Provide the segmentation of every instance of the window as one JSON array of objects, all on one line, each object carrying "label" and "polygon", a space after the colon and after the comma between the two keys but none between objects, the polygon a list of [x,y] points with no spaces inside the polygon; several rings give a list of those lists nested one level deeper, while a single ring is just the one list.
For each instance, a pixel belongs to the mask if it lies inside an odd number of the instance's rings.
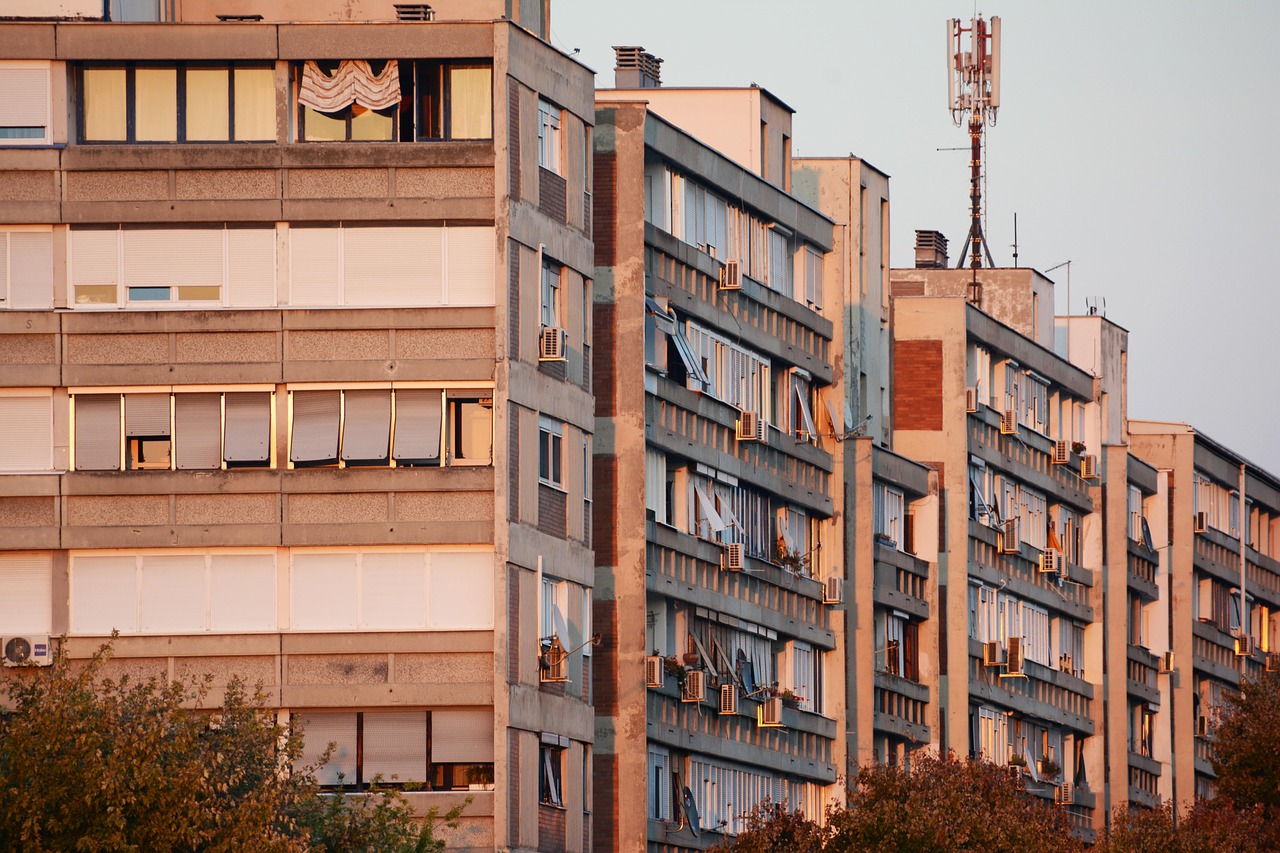
[{"label": "window", "polygon": [[568,739],[563,736],[543,733],[540,740],[539,755],[539,799],[542,804],[564,808],[563,791],[563,772],[568,743]]},{"label": "window", "polygon": [[884,537],[896,550],[903,550],[905,538],[905,497],[901,490],[890,487],[883,483],[877,482],[873,484],[873,519],[874,533],[879,537]]},{"label": "window", "polygon": [[977,710],[976,719],[978,732],[975,740],[978,756],[1000,765],[1007,764],[1009,753],[1009,739],[1006,713],[1000,710],[980,706]]},{"label": "window", "polygon": [[671,798],[670,794],[671,780],[669,767],[670,757],[666,748],[651,743],[648,747],[648,818],[656,820],[669,820],[671,816]]},{"label": "window", "polygon": [[1025,658],[1047,667],[1052,666],[1052,657],[1050,619],[1046,609],[1030,603],[1022,603],[1022,624],[1021,629],[1023,644],[1023,653]]},{"label": "window", "polygon": [[1064,672],[1068,672],[1078,677],[1083,677],[1083,661],[1084,627],[1064,617],[1059,617],[1059,666]]},{"label": "window", "polygon": [[418,140],[437,139],[488,139],[492,137],[492,65],[420,61],[415,63],[418,98]]},{"label": "window", "polygon": [[409,783],[426,783],[428,790],[491,790],[493,786],[493,719],[491,710],[461,708],[436,710],[304,711],[294,715],[304,734],[304,751],[299,761],[303,766],[316,764],[330,742],[336,745],[328,763],[316,771],[317,780],[324,789],[360,789],[378,780],[379,784],[400,786]]},{"label": "window", "polygon": [[995,589],[979,584],[969,586],[969,615],[970,637],[984,643],[1002,640],[1000,612]]},{"label": "window", "polygon": [[562,117],[561,109],[544,100],[539,100],[538,106],[539,116],[538,134],[539,166],[557,174],[563,174],[563,142],[561,129]]},{"label": "window", "polygon": [[0,622],[7,634],[33,633],[47,634],[52,632],[53,587],[52,574],[52,553],[47,551],[35,552],[6,551],[0,554],[0,588],[5,592],[0,598]]},{"label": "window", "polygon": [[788,395],[789,403],[789,424],[792,432],[798,441],[816,442],[817,433],[812,414],[812,382],[810,374],[798,368],[793,368],[787,375],[790,391]]},{"label": "window", "polygon": [[723,826],[723,833],[736,835],[746,830],[749,813],[759,805],[780,793],[781,779],[715,758],[695,756],[689,759],[688,784],[699,812],[701,825],[705,827]]},{"label": "window", "polygon": [[652,512],[656,520],[665,521],[667,517],[667,497],[665,488],[666,476],[666,455],[646,446],[645,499],[646,510]]},{"label": "window", "polygon": [[687,337],[680,335],[678,327],[672,340],[675,345],[678,359],[684,363],[690,385],[744,411],[755,411],[762,419],[769,420],[771,410],[769,404],[770,368],[768,359],[690,321],[686,324]]},{"label": "window", "polygon": [[47,226],[17,227],[0,230],[0,309],[48,309],[53,307],[53,252],[52,229]]},{"label": "window", "polygon": [[200,470],[271,466],[272,393],[267,391],[218,392],[169,394],[168,390],[118,394],[73,393],[73,470]]},{"label": "window", "polygon": [[790,247],[790,234],[779,225],[768,230],[767,235],[768,257],[768,276],[767,281],[769,288],[789,296],[793,294],[793,269],[794,263]]},{"label": "window", "polygon": [[6,94],[0,101],[0,146],[49,144],[52,140],[50,129],[51,103],[50,66],[48,62],[0,61],[0,90]]},{"label": "window", "polygon": [[539,478],[541,483],[560,489],[564,489],[563,464],[563,444],[564,424],[543,417],[540,421],[539,440]]},{"label": "window", "polygon": [[563,267],[544,258],[541,275],[541,323],[544,328],[562,328],[561,317],[561,302],[560,297],[563,272]]},{"label": "window", "polygon": [[803,260],[805,290],[803,299],[812,307],[820,311],[823,306],[823,268],[822,255],[811,247],[805,246],[801,256]]},{"label": "window", "polygon": [[274,70],[269,66],[181,63],[174,65],[85,65],[78,71],[81,143],[141,143],[269,141],[276,140],[276,118]]},{"label": "window", "polygon": [[0,445],[0,472],[48,471],[52,469],[53,436],[52,391],[45,389],[24,389],[0,392],[0,430],[6,438]]}]

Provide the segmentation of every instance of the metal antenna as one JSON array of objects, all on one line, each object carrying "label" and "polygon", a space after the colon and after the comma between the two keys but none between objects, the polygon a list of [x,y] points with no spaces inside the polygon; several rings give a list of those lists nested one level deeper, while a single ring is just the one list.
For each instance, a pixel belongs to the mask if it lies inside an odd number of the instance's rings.
[{"label": "metal antenna", "polygon": [[[974,270],[981,268],[984,254],[989,267],[995,267],[983,230],[982,219],[982,153],[984,146],[983,132],[987,124],[995,125],[999,103],[1000,81],[1000,17],[992,17],[989,23],[980,16],[974,16],[966,28],[960,18],[947,21],[949,105],[954,123],[962,127],[967,112],[970,138],[971,166],[970,184],[971,224],[968,237],[956,267],[963,267],[967,255]],[[970,34],[968,51],[962,45],[964,33]]]}]

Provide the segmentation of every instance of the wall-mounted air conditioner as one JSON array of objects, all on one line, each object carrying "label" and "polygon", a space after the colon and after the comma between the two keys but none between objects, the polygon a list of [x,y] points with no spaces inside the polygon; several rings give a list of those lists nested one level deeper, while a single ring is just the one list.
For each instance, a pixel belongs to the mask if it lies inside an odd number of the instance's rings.
[{"label": "wall-mounted air conditioner", "polygon": [[1070,457],[1070,449],[1069,442],[1065,440],[1058,440],[1054,442],[1053,461],[1054,465],[1068,464]]},{"label": "wall-mounted air conditioner", "polygon": [[736,424],[736,440],[741,441],[765,441],[766,424],[755,410],[745,410],[740,412]]},{"label": "wall-mounted air conditioner", "polygon": [[645,679],[647,688],[662,688],[664,685],[664,662],[662,656],[647,656],[645,660]]},{"label": "wall-mounted air conditioner", "polygon": [[833,576],[826,579],[824,583],[823,598],[823,604],[835,605],[843,603],[843,597],[844,579],[837,576]]},{"label": "wall-mounted air conditioner", "polygon": [[1055,803],[1061,805],[1074,805],[1074,793],[1071,783],[1064,782],[1055,786]]},{"label": "wall-mounted air conditioner", "polygon": [[983,665],[986,667],[997,667],[1004,665],[1003,652],[1001,645],[998,641],[990,641],[982,644],[983,648]]},{"label": "wall-mounted air conditioner", "polygon": [[567,334],[564,329],[549,326],[543,327],[539,339],[539,361],[566,361],[565,352],[566,348]]},{"label": "wall-mounted air conditioner", "polygon": [[1010,409],[1002,411],[1000,423],[1000,434],[1015,435],[1018,433],[1018,423],[1016,410]]},{"label": "wall-mounted air conditioner", "polygon": [[725,571],[734,572],[739,572],[743,570],[744,566],[744,547],[742,543],[727,543],[724,548],[721,555],[721,569]]},{"label": "wall-mounted air conditioner", "polygon": [[50,666],[53,662],[52,644],[48,635],[9,636],[3,640],[3,665],[9,667],[36,666]]},{"label": "wall-mounted air conditioner", "polygon": [[1094,479],[1098,477],[1097,462],[1097,457],[1093,454],[1086,454],[1081,457],[1081,477],[1084,479]]},{"label": "wall-mounted air conditioner", "polygon": [[1021,544],[1019,523],[1020,519],[1012,518],[1004,521],[1001,527],[1000,544],[1001,553],[1010,554],[1016,554],[1020,553]]},{"label": "wall-mounted air conditioner", "polygon": [[1024,658],[1021,646],[1021,637],[1012,636],[1007,639],[1005,658],[1005,670],[1000,677],[1016,677],[1024,675]]},{"label": "wall-mounted air conditioner", "polygon": [[782,714],[783,705],[781,697],[769,697],[763,701],[757,709],[757,721],[758,727],[783,727]]},{"label": "wall-mounted air conditioner", "polygon": [[740,261],[736,259],[728,259],[724,263],[721,269],[720,278],[720,288],[726,290],[740,290],[742,286],[741,267]]},{"label": "wall-mounted air conditioner", "polygon": [[977,387],[966,387],[966,412],[973,413],[979,411],[979,392]]},{"label": "wall-mounted air conditioner", "polygon": [[721,685],[719,696],[719,713],[722,715],[736,715],[738,712],[738,697],[737,686],[732,683]]},{"label": "wall-mounted air conditioner", "polygon": [[705,673],[700,670],[690,670],[686,672],[682,692],[681,701],[687,703],[701,703],[705,697]]},{"label": "wall-mounted air conditioner", "polygon": [[1253,637],[1247,634],[1242,634],[1234,637],[1234,652],[1237,657],[1248,657],[1252,655],[1253,651]]},{"label": "wall-mounted air conditioner", "polygon": [[1040,573],[1045,574],[1058,574],[1061,570],[1061,564],[1066,561],[1062,552],[1054,548],[1050,548],[1039,554],[1039,563],[1038,568]]}]

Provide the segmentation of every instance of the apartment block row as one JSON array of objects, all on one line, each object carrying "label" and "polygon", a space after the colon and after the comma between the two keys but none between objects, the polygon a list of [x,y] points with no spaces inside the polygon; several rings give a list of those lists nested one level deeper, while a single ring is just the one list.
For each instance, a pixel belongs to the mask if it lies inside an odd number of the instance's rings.
[{"label": "apartment block row", "polygon": [[780,799],[818,819],[857,766],[940,749],[1012,766],[1029,791],[1067,810],[1084,838],[1104,827],[1112,808],[1211,795],[1213,715],[1241,680],[1280,664],[1280,480],[1189,426],[1130,420],[1126,406],[1127,330],[1100,316],[1054,317],[1053,282],[1033,269],[949,270],[945,237],[918,231],[914,268],[890,269],[888,175],[857,157],[792,157],[792,108],[768,90],[663,87],[660,60],[640,47],[617,47],[612,89],[551,44],[547,2],[307,3],[40,0],[0,27],[0,120],[0,513],[0,644],[11,661],[47,664],[55,646],[78,659],[118,632],[111,672],[261,683],[281,718],[305,725],[311,755],[337,744],[321,784],[355,793],[375,778],[404,786],[421,812],[471,798],[451,850],[703,850],[739,832],[754,805]]}]

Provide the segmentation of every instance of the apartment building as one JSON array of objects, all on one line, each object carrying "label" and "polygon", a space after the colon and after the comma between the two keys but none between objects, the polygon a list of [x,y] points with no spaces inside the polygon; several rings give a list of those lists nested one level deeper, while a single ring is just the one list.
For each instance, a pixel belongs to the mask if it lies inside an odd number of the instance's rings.
[{"label": "apartment building", "polygon": [[1212,733],[1226,696],[1239,690],[1243,680],[1280,667],[1280,479],[1187,424],[1132,419],[1128,424],[1135,450],[1157,468],[1159,493],[1166,502],[1168,511],[1150,519],[1151,532],[1162,555],[1164,606],[1154,628],[1167,631],[1171,667],[1170,729],[1160,748],[1167,749],[1172,779],[1159,792],[1185,811],[1197,798],[1213,796],[1215,776],[1212,766]]},{"label": "apartment building", "polygon": [[118,630],[110,673],[259,682],[284,717],[305,723],[310,755],[338,743],[322,783],[352,791],[374,779],[425,782],[410,798],[423,811],[471,797],[454,848],[581,851],[592,848],[592,435],[592,79],[590,71],[549,46],[546,3],[304,3],[32,0],[0,27],[0,109],[0,422],[11,439],[0,453],[0,638],[31,638],[38,661],[60,634],[71,657],[84,657]]},{"label": "apartment building", "polygon": [[746,813],[769,797],[819,817],[844,767],[843,710],[845,691],[838,641],[844,572],[841,533],[834,523],[833,453],[838,445],[826,404],[833,381],[834,326],[825,309],[824,257],[832,248],[832,221],[790,194],[790,109],[764,89],[672,89],[659,86],[658,59],[638,48],[618,48],[618,88],[596,93],[596,371],[595,488],[615,500],[596,516],[595,628],[605,640],[595,656],[597,850],[702,849],[743,828]]},{"label": "apartment building", "polygon": [[[1105,813],[1100,683],[1104,658],[1099,589],[1106,571],[1099,492],[1106,462],[1095,377],[1055,353],[1052,282],[1031,269],[950,270],[944,258],[925,254],[916,269],[893,270],[893,450],[937,470],[940,515],[946,520],[938,547],[936,581],[928,586],[937,614],[937,726],[930,736],[935,747],[1018,767],[1027,790],[1068,808],[1078,832],[1088,838]],[[1120,482],[1127,482],[1123,453],[1114,455]]]}]

